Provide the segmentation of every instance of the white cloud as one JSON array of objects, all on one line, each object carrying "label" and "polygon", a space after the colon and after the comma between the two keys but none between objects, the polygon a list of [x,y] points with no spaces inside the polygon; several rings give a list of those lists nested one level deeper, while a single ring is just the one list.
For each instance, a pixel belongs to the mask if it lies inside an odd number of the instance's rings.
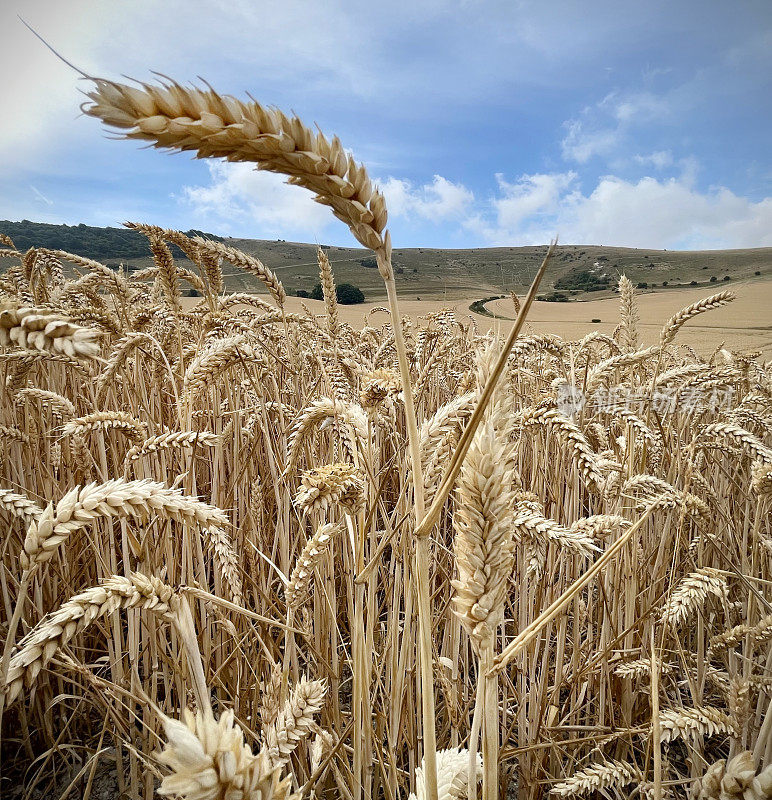
[{"label": "white cloud", "polygon": [[[494,196],[484,201],[464,186],[436,174],[431,182],[419,186],[393,176],[381,183],[397,237],[400,226],[417,218],[438,230],[463,229],[481,245],[543,244],[559,233],[562,242],[673,249],[699,249],[772,246],[772,197],[755,202],[720,186],[703,191],[696,187],[688,159],[681,176],[658,179],[649,176],[633,182],[614,175],[601,176],[588,193],[583,191],[576,171],[526,174],[510,182],[501,174],[496,175],[497,188]],[[327,208],[314,202],[310,193],[284,183],[281,175],[253,170],[249,164],[208,163],[210,181],[203,185],[185,187],[178,199],[193,211],[192,226],[224,233],[308,241],[329,239],[328,227],[338,225]],[[662,154],[655,153],[642,159],[667,161]]]},{"label": "white cloud", "polygon": [[589,131],[586,123],[574,118],[563,124],[567,132],[561,143],[561,150],[564,159],[574,161],[580,164],[584,164],[594,157],[608,155],[617,147],[621,138],[621,132],[615,128],[603,128]]},{"label": "white cloud", "polygon": [[648,121],[666,117],[669,112],[669,104],[667,99],[651,92],[635,92],[622,95],[615,93],[606,96],[599,107],[608,109],[615,119],[622,123],[631,123],[645,118]]},{"label": "white cloud", "polygon": [[712,249],[772,246],[772,198],[755,201],[737,195],[725,187],[716,187],[702,193],[693,186],[688,176],[661,180],[649,177],[637,181],[627,181],[613,175],[602,177],[588,195],[581,191],[574,172],[545,175],[524,175],[513,185],[499,179],[501,194],[493,198],[488,209],[469,218],[465,225],[491,245],[544,243],[557,233],[564,242],[640,247],[683,249]]},{"label": "white cloud", "polygon": [[561,142],[562,158],[582,164],[587,163],[591,158],[609,156],[620,149],[631,136],[634,129],[667,118],[670,112],[670,103],[666,97],[649,92],[611,92],[593,106],[585,107],[578,117],[567,120],[562,127],[567,131]]},{"label": "white cloud", "polygon": [[379,184],[386,200],[391,215],[395,217],[408,217],[416,215],[427,220],[443,221],[458,218],[468,214],[474,199],[473,193],[460,183],[454,183],[439,175],[435,175],[432,182],[419,186],[414,186],[410,181],[391,177]]},{"label": "white cloud", "polygon": [[552,213],[560,201],[561,197],[575,179],[577,174],[570,172],[569,173],[524,175],[514,183],[508,183],[500,173],[496,177],[501,196],[493,201],[498,227],[504,229],[518,228],[527,221],[532,222]]},{"label": "white cloud", "polygon": [[633,156],[633,160],[638,164],[644,166],[650,165],[657,169],[661,170],[673,164],[673,157],[671,151],[667,150],[657,151],[645,155],[637,154]]},{"label": "white cloud", "polygon": [[197,226],[230,234],[252,229],[254,238],[293,238],[305,241],[316,238],[320,240],[325,229],[335,221],[328,208],[315,202],[310,192],[286,184],[281,175],[254,169],[252,165],[244,163],[228,163],[211,161],[207,163],[211,182],[202,186],[184,186],[180,199],[192,208]]}]

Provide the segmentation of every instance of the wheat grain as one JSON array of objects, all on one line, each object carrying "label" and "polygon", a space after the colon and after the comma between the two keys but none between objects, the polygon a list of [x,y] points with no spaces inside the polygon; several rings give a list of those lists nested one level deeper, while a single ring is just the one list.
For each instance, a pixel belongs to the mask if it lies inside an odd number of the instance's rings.
[{"label": "wheat grain", "polygon": [[225,711],[216,721],[210,711],[193,713],[183,708],[183,721],[167,718],[163,718],[166,741],[158,759],[171,772],[163,778],[158,795],[176,797],[180,800],[226,800],[291,800],[291,776],[281,777],[281,768],[273,764],[265,751],[260,751],[256,756],[245,742],[243,731],[236,725],[232,710]]},{"label": "wheat grain", "polygon": [[595,792],[614,787],[622,787],[640,781],[640,772],[635,766],[628,763],[611,760],[595,764],[575,774],[568,779],[553,786],[550,793],[562,797],[571,797]]},{"label": "wheat grain", "polygon": [[265,736],[265,744],[269,758],[277,766],[285,764],[300,742],[309,736],[313,728],[315,715],[321,710],[326,692],[325,681],[311,680],[303,677],[292,690],[291,695],[279,712],[275,721],[267,730]]}]

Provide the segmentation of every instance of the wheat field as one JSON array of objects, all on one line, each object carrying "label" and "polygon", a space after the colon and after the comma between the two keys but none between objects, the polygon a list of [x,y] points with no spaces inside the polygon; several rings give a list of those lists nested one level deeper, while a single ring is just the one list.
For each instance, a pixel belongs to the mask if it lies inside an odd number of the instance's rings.
[{"label": "wheat field", "polygon": [[[691,303],[662,323],[654,344],[643,346],[635,289],[622,277],[616,327],[575,340],[523,330],[536,289],[508,301],[515,324],[499,336],[449,309],[403,318],[395,291],[385,201],[344,146],[275,109],[173,84],[131,86],[95,79],[84,110],[125,135],[168,149],[255,163],[314,193],[376,257],[389,299],[356,330],[338,310],[333,269],[319,250],[324,313],[289,308],[282,283],[261,261],[215,241],[131,222],[149,240],[156,266],[130,276],[79,256],[38,248],[20,253],[3,238],[0,313],[2,555],[0,701],[3,793],[16,784],[55,797],[89,797],[105,764],[115,772],[114,797],[250,800],[293,797],[444,800],[559,797],[772,798],[772,379],[759,353],[722,348],[700,353],[679,340],[682,326],[733,301],[728,290]],[[222,264],[247,270],[265,284],[266,296],[223,293]],[[173,244],[198,268],[193,273],[174,263]],[[200,302],[182,303],[181,286],[199,290]]]}]

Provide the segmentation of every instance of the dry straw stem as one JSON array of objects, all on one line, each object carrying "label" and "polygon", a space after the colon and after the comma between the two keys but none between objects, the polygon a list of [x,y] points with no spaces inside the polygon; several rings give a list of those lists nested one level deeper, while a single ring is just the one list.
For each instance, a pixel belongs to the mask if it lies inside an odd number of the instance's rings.
[{"label": "dry straw stem", "polygon": [[486,384],[483,388],[474,411],[465,429],[433,501],[425,516],[416,529],[416,536],[428,535],[436,522],[443,507],[452,489],[477,429],[483,420],[484,413],[492,397],[497,384],[506,367],[510,352],[521,330],[536,294],[541,280],[557,244],[556,240],[551,243],[540,267],[536,274],[516,320],[506,340],[502,350]]}]

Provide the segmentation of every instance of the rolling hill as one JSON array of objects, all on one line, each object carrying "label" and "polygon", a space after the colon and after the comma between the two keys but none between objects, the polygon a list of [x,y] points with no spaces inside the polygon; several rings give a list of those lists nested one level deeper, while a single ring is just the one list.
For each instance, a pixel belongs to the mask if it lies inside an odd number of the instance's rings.
[{"label": "rolling hill", "polygon": [[[611,294],[619,274],[624,272],[634,282],[652,288],[697,285],[735,281],[757,276],[772,277],[772,248],[702,251],[675,251],[584,245],[560,245],[543,287],[543,293],[560,292],[567,297],[600,299]],[[398,287],[402,296],[410,300],[485,296],[526,289],[546,250],[546,246],[527,246],[448,250],[424,248],[395,249],[393,256]],[[20,249],[35,246],[64,249],[117,266],[124,263],[130,270],[147,266],[152,262],[146,240],[139,233],[121,228],[100,228],[83,225],[71,226],[24,222],[0,221],[0,232],[9,235]],[[278,274],[290,294],[310,290],[319,278],[314,244],[269,240],[226,238],[221,240],[257,257]],[[324,246],[334,267],[337,281],[359,285],[368,300],[378,300],[386,295],[372,255],[367,249]],[[229,290],[260,290],[254,278],[235,268],[224,268]]]}]

